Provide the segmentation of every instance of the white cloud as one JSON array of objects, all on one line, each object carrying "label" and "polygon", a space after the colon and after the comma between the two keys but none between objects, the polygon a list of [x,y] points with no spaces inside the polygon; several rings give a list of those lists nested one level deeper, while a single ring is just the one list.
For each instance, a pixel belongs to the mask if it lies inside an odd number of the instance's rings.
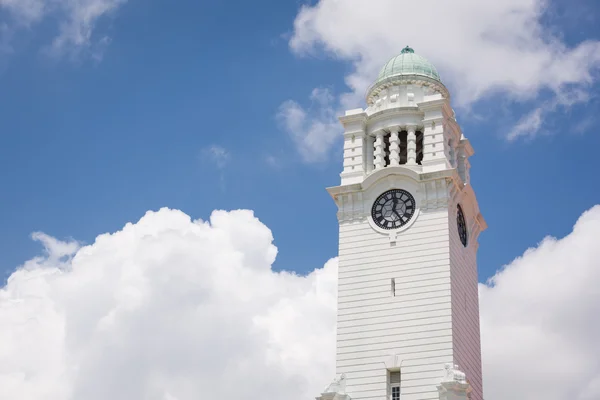
[{"label": "white cloud", "polygon": [[521,137],[527,137],[531,138],[536,136],[539,131],[541,127],[543,122],[543,118],[545,111],[544,107],[538,107],[532,111],[520,120],[512,129],[508,134],[507,139],[511,141]]},{"label": "white cloud", "polygon": [[283,128],[291,137],[305,162],[317,162],[325,160],[328,152],[335,140],[341,133],[341,126],[336,117],[336,112],[334,108],[334,97],[328,89],[322,88],[314,88],[310,96],[311,107],[307,110],[295,101],[289,100],[280,105],[277,117]]},{"label": "white cloud", "polygon": [[[214,211],[209,222],[193,221],[182,212],[165,209],[147,213],[138,223],[126,225],[120,232],[100,235],[92,245],[82,247],[73,241],[63,242],[39,233],[34,236],[44,244],[46,255],[31,260],[11,275],[6,286],[0,290],[0,398],[27,400],[129,399],[168,400],[234,398],[242,392],[248,398],[304,400],[314,397],[333,376],[337,264],[335,259],[304,277],[285,272],[273,273],[271,266],[277,253],[270,230],[256,219],[250,211]],[[600,205],[582,215],[571,234],[560,240],[548,238],[499,272],[488,286],[480,285],[485,389],[487,400],[503,400],[517,396],[524,400],[594,400],[600,397],[600,334],[599,247],[596,242],[600,236]]]},{"label": "white cloud", "polygon": [[61,56],[66,55],[77,56],[83,51],[89,53],[92,57],[97,59],[101,58],[101,52],[109,41],[108,37],[104,36],[94,39],[93,34],[94,28],[100,19],[109,15],[125,4],[127,0],[0,0],[0,10],[6,10],[12,18],[10,19],[11,34],[23,27],[30,27],[45,20],[58,21],[58,33],[47,45],[46,52],[53,56]]},{"label": "white cloud", "polygon": [[[12,275],[0,293],[0,399],[102,400],[231,399],[241,396],[251,399],[285,397],[291,400],[309,399],[320,391],[325,376],[333,376],[336,262],[332,260],[326,266],[304,277],[285,272],[275,273],[270,269],[277,253],[270,230],[256,219],[250,211],[214,212],[209,222],[193,221],[182,212],[165,209],[158,212],[150,212],[135,224],[129,224],[117,233],[100,235],[92,245],[79,248],[77,243],[59,241],[42,234],[34,235],[45,245],[46,255],[29,261]],[[66,255],[73,255],[66,263],[58,262]]]},{"label": "white cloud", "polygon": [[571,91],[587,90],[594,81],[593,75],[600,65],[600,41],[587,41],[569,48],[562,39],[542,24],[541,19],[550,3],[545,0],[502,0],[491,2],[472,0],[443,1],[373,0],[367,2],[360,0],[319,0],[315,5],[302,7],[295,20],[290,46],[295,53],[302,55],[323,50],[334,58],[353,62],[354,69],[345,79],[351,90],[339,98],[342,108],[353,108],[361,104],[367,88],[374,80],[382,64],[408,44],[436,65],[444,81],[451,90],[457,106],[467,108],[484,97],[499,93],[518,101],[535,99],[542,90],[548,90],[558,96]]},{"label": "white cloud", "polygon": [[34,240],[41,242],[44,247],[45,251],[47,257],[52,261],[60,260],[61,258],[68,257],[76,253],[80,246],[76,241],[72,241],[66,242],[58,240],[42,232],[35,232],[31,235]]},{"label": "white cloud", "polygon": [[45,0],[0,0],[0,9],[4,8],[4,9],[12,14],[13,18],[15,18],[17,23],[24,25],[28,25],[31,23],[38,22],[42,17],[46,11],[47,8],[51,5],[49,1]]},{"label": "white cloud", "polygon": [[598,239],[600,235],[600,206],[596,206],[580,217],[571,234],[560,240],[549,237],[514,261],[492,279],[489,286],[480,285],[481,321],[484,367],[484,388],[487,400],[501,400],[517,397],[524,400],[594,400],[600,398],[600,344],[597,340],[600,336],[600,291],[597,286],[600,278]]},{"label": "white cloud", "polygon": [[217,145],[212,145],[207,148],[203,149],[203,153],[205,157],[212,161],[219,169],[223,169],[229,163],[230,159],[230,154],[228,150],[221,146]]},{"label": "white cloud", "polygon": [[[556,94],[552,99],[544,102],[538,107],[528,113],[510,130],[506,136],[507,141],[514,141],[520,138],[532,139],[538,136],[543,130],[544,123],[549,115],[555,112],[559,109],[563,110],[567,110],[576,104],[589,100],[590,96],[587,92],[579,89]],[[572,130],[577,131],[578,127]]]}]

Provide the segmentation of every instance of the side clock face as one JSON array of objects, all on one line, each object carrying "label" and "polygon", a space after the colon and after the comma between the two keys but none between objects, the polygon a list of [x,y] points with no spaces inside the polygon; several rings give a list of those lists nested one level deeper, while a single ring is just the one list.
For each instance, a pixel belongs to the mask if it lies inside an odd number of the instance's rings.
[{"label": "side clock face", "polygon": [[467,238],[468,236],[466,224],[463,211],[460,205],[458,205],[457,208],[457,223],[458,231],[461,242],[465,248],[467,245]]},{"label": "side clock face", "polygon": [[371,215],[376,225],[383,229],[390,230],[400,228],[408,223],[414,215],[416,208],[416,204],[412,195],[405,190],[397,189],[393,189],[381,194],[373,204]]}]

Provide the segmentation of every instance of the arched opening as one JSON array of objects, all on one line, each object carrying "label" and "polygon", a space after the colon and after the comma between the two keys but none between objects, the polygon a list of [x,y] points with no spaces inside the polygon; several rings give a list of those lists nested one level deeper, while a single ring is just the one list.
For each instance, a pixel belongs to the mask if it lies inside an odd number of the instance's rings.
[{"label": "arched opening", "polygon": [[391,135],[390,133],[386,133],[383,139],[385,155],[384,162],[384,166],[386,167],[390,165],[390,139]]},{"label": "arched opening", "polygon": [[417,130],[416,135],[416,161],[418,165],[422,165],[423,155],[423,139],[424,137],[423,132]]},{"label": "arched opening", "polygon": [[[398,133],[399,139],[399,165],[406,165],[408,161],[408,133],[405,129]],[[423,155],[423,149],[424,135],[422,131],[415,131],[416,139],[416,162],[418,165],[422,165]],[[383,142],[383,152],[384,158],[383,166],[385,167],[390,166],[390,145],[391,133],[387,132],[382,136]],[[370,156],[369,161],[373,166],[371,170],[375,168],[373,163],[375,162],[374,151],[375,137],[369,142],[370,146],[366,156]]]},{"label": "arched opening", "polygon": [[402,131],[399,133],[400,145],[400,150],[399,148],[400,156],[400,164],[406,164],[407,162],[407,156],[408,136],[408,132],[406,131]]}]

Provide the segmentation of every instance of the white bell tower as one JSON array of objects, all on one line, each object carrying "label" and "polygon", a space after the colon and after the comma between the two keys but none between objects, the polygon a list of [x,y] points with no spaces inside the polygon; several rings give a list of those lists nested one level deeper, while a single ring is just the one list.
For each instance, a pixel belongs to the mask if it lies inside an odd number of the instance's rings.
[{"label": "white bell tower", "polygon": [[469,178],[469,158],[474,152],[469,142],[462,134],[450,104],[450,96],[433,65],[408,47],[385,65],[367,95],[367,108],[348,111],[340,119],[344,127],[344,160],[340,186],[327,188],[339,208],[339,266],[336,369],[339,377],[317,400],[394,400],[483,399],[480,340],[477,265],[478,236],[487,226],[480,212]]}]

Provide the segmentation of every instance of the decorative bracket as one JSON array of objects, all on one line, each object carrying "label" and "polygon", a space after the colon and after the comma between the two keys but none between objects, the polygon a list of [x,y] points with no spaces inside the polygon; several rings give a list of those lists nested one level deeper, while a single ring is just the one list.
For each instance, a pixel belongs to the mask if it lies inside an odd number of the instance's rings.
[{"label": "decorative bracket", "polygon": [[467,380],[464,372],[460,371],[458,365],[446,364],[445,367],[445,375],[438,386],[439,398],[441,400],[469,400],[471,397],[471,387]]},{"label": "decorative bracket", "polygon": [[350,396],[346,394],[346,374],[341,374],[340,376],[332,381],[332,383],[327,386],[321,396],[317,397],[316,396],[316,400],[351,400]]}]

